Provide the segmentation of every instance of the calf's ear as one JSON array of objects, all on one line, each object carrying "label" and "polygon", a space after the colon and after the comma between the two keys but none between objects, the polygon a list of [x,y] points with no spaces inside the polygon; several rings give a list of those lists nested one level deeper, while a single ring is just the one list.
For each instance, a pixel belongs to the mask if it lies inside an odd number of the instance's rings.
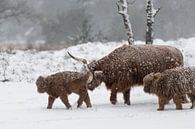
[{"label": "calf's ear", "polygon": [[39,76],[36,81],[37,85],[39,82],[43,82],[44,78],[41,76]]},{"label": "calf's ear", "polygon": [[157,73],[155,73],[154,76],[154,82],[158,82],[159,81],[161,77],[161,73],[159,72]]}]

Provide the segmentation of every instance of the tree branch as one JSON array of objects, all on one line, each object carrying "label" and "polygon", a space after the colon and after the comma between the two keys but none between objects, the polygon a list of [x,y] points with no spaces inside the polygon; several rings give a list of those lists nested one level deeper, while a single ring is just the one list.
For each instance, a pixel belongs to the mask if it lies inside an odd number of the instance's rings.
[{"label": "tree branch", "polygon": [[153,17],[155,17],[157,15],[161,8],[158,8],[154,14],[153,13]]}]

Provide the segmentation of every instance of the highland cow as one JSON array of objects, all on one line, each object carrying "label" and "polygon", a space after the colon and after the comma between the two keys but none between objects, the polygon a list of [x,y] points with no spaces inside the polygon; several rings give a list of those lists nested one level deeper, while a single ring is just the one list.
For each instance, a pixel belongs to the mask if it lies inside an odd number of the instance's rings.
[{"label": "highland cow", "polygon": [[165,105],[169,102],[169,100],[173,99],[173,100],[176,105],[176,109],[182,109],[182,97],[187,94],[188,95],[190,99],[192,104],[191,108],[193,108],[195,105],[195,69],[187,67],[188,68],[179,67],[178,68],[165,70],[164,72],[160,73],[161,72],[155,73],[151,73],[145,76],[143,80],[144,86],[144,90],[145,92],[150,94],[154,94],[158,96],[158,100],[159,108],[156,110],[164,110]]},{"label": "highland cow", "polygon": [[48,103],[47,108],[50,109],[51,109],[54,102],[56,98],[60,97],[60,98],[65,105],[68,109],[72,107],[71,106],[69,103],[68,99],[68,95],[72,93],[75,93],[79,95],[79,98],[77,102],[78,103],[77,107],[79,107],[82,105],[83,101],[86,103],[87,107],[91,107],[91,104],[90,99],[88,94],[86,85],[91,81],[91,72],[83,73],[67,71],[63,72],[61,72],[45,77],[39,76],[36,82],[37,87],[37,91],[40,93],[45,93],[45,92],[49,95],[48,99]]},{"label": "highland cow", "polygon": [[[117,102],[117,92],[122,92],[124,97],[124,103],[130,105],[130,91],[133,86],[142,85],[143,83],[143,77],[148,74],[152,72],[161,72],[167,69],[169,69],[174,68],[179,66],[183,66],[183,57],[181,52],[177,48],[169,46],[151,45],[124,45],[118,48],[117,48],[109,54],[106,56],[96,61],[91,62],[87,65],[90,70],[94,73],[94,71],[101,71],[103,72],[98,75],[98,79],[94,74],[94,79],[88,87],[88,88],[92,90],[96,87],[102,82],[104,82],[107,88],[111,90],[111,94],[110,99],[111,103],[114,104]],[[82,61],[83,60],[87,60],[74,57],[78,60]],[[71,57],[73,57],[72,54]]]}]

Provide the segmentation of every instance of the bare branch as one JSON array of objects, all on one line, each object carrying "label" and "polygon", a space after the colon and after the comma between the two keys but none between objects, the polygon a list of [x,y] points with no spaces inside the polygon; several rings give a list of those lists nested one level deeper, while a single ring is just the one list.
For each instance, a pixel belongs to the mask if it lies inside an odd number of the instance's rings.
[{"label": "bare branch", "polygon": [[124,12],[122,11],[117,12],[121,15],[124,15]]},{"label": "bare branch", "polygon": [[120,13],[120,9],[119,0],[116,4],[118,9],[118,13],[120,14],[119,11]]},{"label": "bare branch", "polygon": [[161,8],[158,8],[154,14],[153,13],[153,17],[155,17],[157,15]]}]

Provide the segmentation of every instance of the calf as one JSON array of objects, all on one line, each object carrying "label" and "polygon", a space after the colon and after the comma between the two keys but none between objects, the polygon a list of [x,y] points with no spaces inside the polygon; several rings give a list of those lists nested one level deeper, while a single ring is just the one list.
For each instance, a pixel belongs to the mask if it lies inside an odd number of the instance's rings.
[{"label": "calf", "polygon": [[83,73],[77,72],[66,71],[64,72],[59,72],[55,74],[45,77],[39,76],[36,82],[37,87],[37,91],[40,93],[46,93],[49,95],[48,99],[48,103],[47,108],[50,109],[51,109],[54,102],[56,98],[60,97],[60,98],[67,108],[69,109],[71,106],[69,103],[68,99],[68,95],[72,93],[75,93],[79,95],[79,98],[77,102],[78,103],[77,107],[79,107],[82,105],[83,101],[86,103],[87,107],[91,107],[91,104],[90,99],[88,94],[86,85],[92,80],[91,75],[92,77],[91,72],[87,72]]},{"label": "calf", "polygon": [[143,79],[144,86],[144,90],[146,93],[158,95],[159,107],[157,110],[164,110],[165,103],[166,104],[167,104],[169,100],[173,99],[173,100],[176,105],[176,109],[182,109],[182,96],[188,95],[190,99],[192,104],[191,108],[193,108],[195,105],[195,68],[193,67],[190,68],[190,67],[185,68],[181,67],[177,67],[179,68],[165,70],[164,72],[160,73],[161,72],[155,73],[151,73],[145,76]]}]

